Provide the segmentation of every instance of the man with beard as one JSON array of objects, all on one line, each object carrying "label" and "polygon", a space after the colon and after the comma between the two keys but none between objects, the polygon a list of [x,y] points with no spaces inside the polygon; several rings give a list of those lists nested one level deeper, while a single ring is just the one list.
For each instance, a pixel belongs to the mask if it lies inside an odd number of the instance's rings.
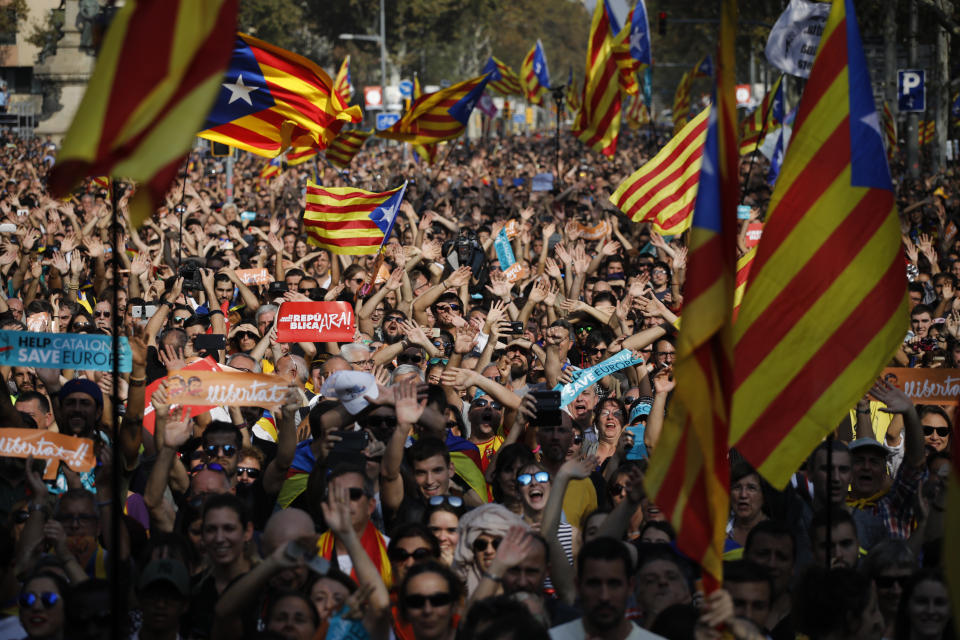
[{"label": "man with beard", "polygon": [[470,424],[470,432],[469,441],[476,445],[480,453],[481,465],[481,470],[485,473],[491,461],[504,442],[504,438],[500,430],[503,417],[503,409],[501,404],[488,395],[482,395],[473,399],[468,410],[468,417]]},{"label": "man with beard", "polygon": [[516,526],[511,528],[506,536],[502,539],[496,555],[489,569],[483,576],[470,599],[474,602],[496,595],[498,585],[502,586],[504,595],[521,599],[535,615],[543,612],[549,620],[549,626],[553,627],[577,619],[580,615],[580,611],[564,603],[562,599],[545,597],[544,582],[549,572],[548,547],[544,537],[523,527]]},{"label": "man with beard", "polygon": [[599,401],[599,395],[596,385],[590,385],[581,392],[570,405],[569,409],[573,419],[582,430],[586,439],[591,442],[595,442],[599,439],[594,423],[596,407]]},{"label": "man with beard", "polygon": [[528,392],[530,387],[527,381],[530,365],[530,352],[519,345],[513,344],[506,348],[506,356],[510,365],[510,379],[506,386],[520,397],[523,397]]},{"label": "man with beard", "polygon": [[379,330],[379,336],[385,344],[394,344],[404,339],[405,335],[401,328],[401,324],[406,320],[406,316],[403,311],[393,310],[383,316]]},{"label": "man with beard", "polygon": [[586,638],[609,640],[644,640],[661,637],[639,627],[625,617],[628,599],[633,590],[634,581],[631,576],[631,557],[623,542],[610,538],[598,538],[587,543],[578,554],[576,587],[583,613],[583,617],[550,629],[551,640],[582,640]]}]

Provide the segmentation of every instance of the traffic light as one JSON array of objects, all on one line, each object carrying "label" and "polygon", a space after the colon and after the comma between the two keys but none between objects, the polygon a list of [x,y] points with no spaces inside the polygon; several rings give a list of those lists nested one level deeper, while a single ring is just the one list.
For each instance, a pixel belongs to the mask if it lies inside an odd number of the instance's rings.
[{"label": "traffic light", "polygon": [[659,35],[666,35],[667,23],[667,12],[661,11],[658,15],[658,31]]},{"label": "traffic light", "polygon": [[223,143],[211,141],[211,156],[216,157],[228,157],[231,153],[231,148],[227,145]]}]

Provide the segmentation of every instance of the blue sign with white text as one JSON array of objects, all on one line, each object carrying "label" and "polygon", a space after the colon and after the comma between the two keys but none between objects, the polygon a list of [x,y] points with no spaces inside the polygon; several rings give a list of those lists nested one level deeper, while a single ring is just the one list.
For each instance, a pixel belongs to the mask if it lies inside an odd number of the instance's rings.
[{"label": "blue sign with white text", "polygon": [[[0,330],[0,365],[7,366],[85,370],[112,371],[113,340],[112,336],[88,334],[43,333]],[[129,373],[132,369],[132,356],[127,338],[119,337],[119,371]]]},{"label": "blue sign with white text", "polygon": [[377,114],[376,121],[376,128],[379,130],[384,130],[389,128],[401,118],[400,114],[395,112],[385,112]]},{"label": "blue sign with white text", "polygon": [[925,99],[925,71],[921,69],[902,69],[898,71],[898,109],[902,112],[923,112],[926,110]]}]

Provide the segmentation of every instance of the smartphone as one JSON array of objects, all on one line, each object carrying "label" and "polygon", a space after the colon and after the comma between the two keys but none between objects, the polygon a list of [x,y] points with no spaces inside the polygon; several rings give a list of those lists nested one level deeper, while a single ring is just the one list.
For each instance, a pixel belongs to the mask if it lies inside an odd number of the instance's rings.
[{"label": "smartphone", "polygon": [[193,346],[196,351],[211,351],[222,350],[226,348],[226,334],[200,334],[195,336]]},{"label": "smartphone", "polygon": [[561,424],[560,391],[550,390],[537,390],[530,392],[536,402],[537,412],[529,426],[557,426]]},{"label": "smartphone", "polygon": [[434,328],[430,330],[429,336],[433,338],[437,338],[440,337],[441,329],[439,328]]},{"label": "smartphone", "polygon": [[131,316],[134,318],[151,318],[157,312],[157,305],[135,305],[131,307]]},{"label": "smartphone", "polygon": [[291,560],[298,560],[302,559],[310,570],[322,576],[327,575],[330,569],[330,563],[327,559],[317,555],[316,551],[308,548],[296,540],[292,540],[285,545],[284,554]]},{"label": "smartphone", "polygon": [[512,321],[508,324],[510,324],[509,333],[518,335],[523,334],[524,330],[523,322],[519,321]]},{"label": "smartphone", "polygon": [[0,225],[0,233],[15,233],[17,230],[17,225],[10,223],[4,223]]},{"label": "smartphone", "polygon": [[366,431],[333,431],[333,435],[339,436],[341,440],[335,443],[331,452],[357,454],[361,453],[366,449],[369,444],[369,433]]},{"label": "smartphone", "polygon": [[287,284],[284,282],[275,282],[270,283],[268,287],[268,295],[273,296],[281,295],[288,292],[289,289]]}]

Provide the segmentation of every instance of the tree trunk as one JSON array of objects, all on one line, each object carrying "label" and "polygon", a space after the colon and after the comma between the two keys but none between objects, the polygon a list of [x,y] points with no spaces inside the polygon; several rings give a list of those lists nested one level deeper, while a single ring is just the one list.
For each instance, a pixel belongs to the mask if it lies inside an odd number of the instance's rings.
[{"label": "tree trunk", "polygon": [[[950,98],[949,69],[949,59],[950,39],[949,34],[944,26],[938,23],[936,29],[936,56],[935,69],[937,86],[935,111],[936,125],[932,154],[932,164],[935,171],[946,169],[946,148],[948,137]],[[952,14],[952,3],[948,0],[938,0],[937,5],[947,16]]]},{"label": "tree trunk", "polygon": [[[920,170],[919,162],[918,115],[915,111],[908,115],[907,122],[906,139],[908,175],[912,178],[919,178]],[[917,13],[918,9],[916,0],[910,0],[908,43],[908,68],[915,69],[917,64],[918,17]]]}]

